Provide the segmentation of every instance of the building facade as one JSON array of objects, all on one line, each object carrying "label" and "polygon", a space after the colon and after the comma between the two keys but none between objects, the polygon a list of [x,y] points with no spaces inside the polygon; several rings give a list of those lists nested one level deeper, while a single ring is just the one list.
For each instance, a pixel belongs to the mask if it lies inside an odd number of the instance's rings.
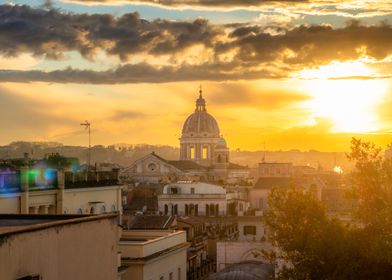
[{"label": "building facade", "polygon": [[229,149],[226,140],[221,136],[218,123],[214,117],[207,112],[205,100],[200,89],[200,94],[196,102],[195,111],[187,117],[183,125],[180,140],[180,160],[167,160],[162,158],[155,154],[148,155],[136,161],[130,166],[121,172],[121,177],[128,181],[139,182],[162,183],[174,182],[180,180],[192,180],[216,182],[220,182],[224,183],[229,182],[234,184],[239,182],[244,181],[250,177],[250,171],[248,167],[230,163]]},{"label": "building facade", "polygon": [[118,182],[118,171],[82,172],[75,172],[42,168],[33,168],[23,167],[19,170],[7,170],[0,173],[0,213],[19,214],[94,214],[114,212],[122,212],[121,186]]},{"label": "building facade", "polygon": [[117,214],[109,214],[89,216],[75,215],[6,215],[2,214],[0,218],[0,271],[0,279],[4,280],[27,279],[46,279],[67,280],[71,279],[80,280],[91,279],[100,280],[118,280],[118,239],[119,235],[118,218]]},{"label": "building facade", "polygon": [[165,215],[194,216],[222,216],[226,215],[227,206],[226,191],[223,187],[216,185],[198,182],[199,183],[187,182],[179,182],[166,185],[163,190],[163,194],[158,196],[158,205],[159,211]]},{"label": "building facade", "polygon": [[122,276],[121,280],[186,280],[186,254],[189,244],[186,240],[186,233],[182,231],[152,230],[123,230],[119,244],[121,255],[121,262],[124,267],[127,267],[126,271]]}]

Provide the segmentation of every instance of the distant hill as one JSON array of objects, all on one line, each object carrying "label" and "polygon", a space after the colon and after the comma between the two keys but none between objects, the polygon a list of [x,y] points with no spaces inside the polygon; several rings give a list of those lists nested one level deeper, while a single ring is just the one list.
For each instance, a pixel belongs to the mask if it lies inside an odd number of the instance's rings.
[{"label": "distant hill", "polygon": [[[285,151],[243,151],[237,150],[230,153],[232,162],[251,167],[256,167],[259,162],[264,158],[267,162],[291,162],[296,165],[309,165],[315,167],[320,167],[326,170],[331,170],[335,165],[339,165],[346,171],[351,170],[352,165],[347,159],[344,153],[337,153],[314,151],[316,150],[304,151],[293,150]],[[156,145],[140,144],[136,145],[124,144],[115,144],[107,146],[97,145],[92,147],[92,162],[110,162],[119,164],[123,166],[128,166],[137,159],[154,151],[156,153],[162,157],[171,160],[179,159],[179,148],[165,145]],[[0,146],[0,159],[13,158],[19,158],[23,157],[24,153],[29,153],[30,158],[43,158],[46,154],[57,153],[67,157],[78,157],[81,163],[86,162],[87,156],[87,147],[81,146],[69,146],[54,142],[29,142],[17,141],[5,146]]]}]

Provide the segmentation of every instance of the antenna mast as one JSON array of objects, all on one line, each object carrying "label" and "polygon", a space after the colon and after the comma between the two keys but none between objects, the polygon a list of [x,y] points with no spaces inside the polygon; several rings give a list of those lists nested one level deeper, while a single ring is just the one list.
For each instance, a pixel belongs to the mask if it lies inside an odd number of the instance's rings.
[{"label": "antenna mast", "polygon": [[85,122],[80,124],[81,126],[85,126],[85,129],[88,129],[88,142],[89,140],[88,149],[88,164],[87,171],[91,170],[90,169],[91,163],[91,128],[90,130],[91,124],[86,120]]}]

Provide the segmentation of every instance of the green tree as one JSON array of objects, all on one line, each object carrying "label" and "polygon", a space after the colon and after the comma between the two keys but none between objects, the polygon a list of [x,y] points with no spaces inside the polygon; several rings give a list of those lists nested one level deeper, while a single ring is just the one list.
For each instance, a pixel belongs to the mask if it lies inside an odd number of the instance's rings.
[{"label": "green tree", "polygon": [[351,175],[353,188],[352,192],[358,200],[358,208],[351,223],[344,223],[337,219],[329,217],[323,205],[312,193],[297,187],[292,187],[288,189],[274,188],[271,192],[269,198],[269,209],[265,212],[263,219],[268,229],[268,239],[278,249],[273,252],[265,252],[265,256],[273,260],[279,260],[286,264],[278,275],[278,279],[357,279],[392,279],[392,216],[391,212],[392,202],[391,198],[392,166],[391,160],[382,158],[381,150],[374,145],[357,139],[353,139],[349,158],[355,161],[356,169]]}]

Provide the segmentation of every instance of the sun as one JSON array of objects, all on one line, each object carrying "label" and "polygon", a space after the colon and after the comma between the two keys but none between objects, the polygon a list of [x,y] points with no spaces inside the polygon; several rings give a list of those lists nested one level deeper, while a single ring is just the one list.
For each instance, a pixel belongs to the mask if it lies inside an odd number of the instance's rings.
[{"label": "sun", "polygon": [[362,133],[375,131],[379,129],[379,121],[376,108],[383,100],[388,86],[383,81],[379,80],[352,78],[354,76],[368,76],[373,75],[372,71],[363,64],[359,62],[353,63],[334,63],[316,70],[303,72],[302,78],[312,79],[305,81],[305,89],[312,97],[307,106],[311,113],[313,119],[320,118],[325,118],[330,119],[333,123],[333,127],[331,132],[345,132]]}]

